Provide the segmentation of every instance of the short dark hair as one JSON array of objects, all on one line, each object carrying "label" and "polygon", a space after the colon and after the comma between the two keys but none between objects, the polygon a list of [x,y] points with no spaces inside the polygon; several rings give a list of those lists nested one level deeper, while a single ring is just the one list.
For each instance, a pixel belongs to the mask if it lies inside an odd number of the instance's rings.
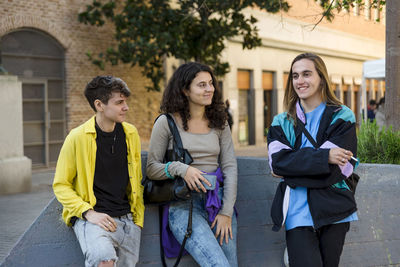
[{"label": "short dark hair", "polygon": [[119,92],[125,96],[129,97],[131,93],[126,83],[121,79],[116,77],[110,76],[97,76],[90,81],[87,85],[84,92],[86,98],[93,110],[96,112],[96,109],[94,103],[96,99],[100,100],[102,103],[107,104],[113,92]]},{"label": "short dark hair", "polygon": [[372,99],[369,101],[369,105],[376,105],[377,104],[375,100],[373,99]]}]

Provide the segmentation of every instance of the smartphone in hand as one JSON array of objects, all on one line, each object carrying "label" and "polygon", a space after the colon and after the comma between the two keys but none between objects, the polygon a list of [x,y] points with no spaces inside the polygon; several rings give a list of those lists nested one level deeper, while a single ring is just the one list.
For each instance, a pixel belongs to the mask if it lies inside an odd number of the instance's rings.
[{"label": "smartphone in hand", "polygon": [[205,189],[210,190],[214,190],[216,185],[217,180],[217,176],[216,175],[206,174],[202,174],[202,176],[208,180],[211,184],[211,186],[209,186],[203,182],[202,183],[205,188]]}]

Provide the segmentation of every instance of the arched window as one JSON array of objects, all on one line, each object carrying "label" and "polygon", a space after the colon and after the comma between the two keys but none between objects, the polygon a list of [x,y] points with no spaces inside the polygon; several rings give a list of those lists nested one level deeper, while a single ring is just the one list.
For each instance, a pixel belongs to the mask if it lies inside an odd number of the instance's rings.
[{"label": "arched window", "polygon": [[23,119],[24,143],[24,154],[32,160],[33,167],[44,166],[48,166],[56,162],[57,158],[65,136],[65,123],[66,119],[65,112],[64,67],[64,50],[60,44],[52,37],[45,33],[37,30],[24,28],[19,30],[15,31],[1,37],[0,46],[2,53],[2,60],[3,66],[9,74],[17,76],[22,83]]}]

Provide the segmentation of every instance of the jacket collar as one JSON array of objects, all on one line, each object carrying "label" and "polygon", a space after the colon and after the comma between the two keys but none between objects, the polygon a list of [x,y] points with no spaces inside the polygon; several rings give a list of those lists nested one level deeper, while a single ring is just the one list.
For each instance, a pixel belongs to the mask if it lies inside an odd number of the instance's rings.
[{"label": "jacket collar", "polygon": [[302,124],[306,124],[306,117],[304,112],[300,105],[300,100],[298,100],[296,104],[296,115],[298,119],[302,122],[304,123]]},{"label": "jacket collar", "polygon": [[134,127],[132,127],[132,125],[126,122],[122,122],[122,124],[124,131],[126,135],[130,135],[134,133],[135,133]]},{"label": "jacket collar", "polygon": [[[330,125],[333,115],[342,109],[342,107],[341,106],[333,105],[326,105],[325,109],[322,115],[318,132],[316,138],[317,143],[320,145],[323,143],[321,143],[324,138],[324,134]],[[305,124],[306,124],[306,117],[304,112],[300,104],[300,100],[296,104],[296,115],[298,119],[299,120]],[[300,147],[301,143],[301,138],[298,137],[301,136],[302,132],[301,128],[296,126],[295,130],[296,142],[295,147]]]},{"label": "jacket collar", "polygon": [[95,116],[96,115],[92,116],[89,120],[85,122],[84,126],[85,132],[86,133],[96,134],[95,123]]},{"label": "jacket collar", "polygon": [[[95,115],[94,115],[87,121],[84,124],[85,133],[90,134],[96,134],[95,121]],[[130,127],[130,124],[126,123],[127,122],[122,122],[122,124],[125,134],[132,134],[135,132],[133,127]]]},{"label": "jacket collar", "polygon": [[[299,120],[303,122],[303,124],[306,124],[306,117],[304,112],[303,109],[300,104],[300,100],[298,100],[296,104],[296,115]],[[328,114],[332,114],[337,112],[341,110],[342,108],[341,106],[333,105],[326,105],[325,110]]]}]

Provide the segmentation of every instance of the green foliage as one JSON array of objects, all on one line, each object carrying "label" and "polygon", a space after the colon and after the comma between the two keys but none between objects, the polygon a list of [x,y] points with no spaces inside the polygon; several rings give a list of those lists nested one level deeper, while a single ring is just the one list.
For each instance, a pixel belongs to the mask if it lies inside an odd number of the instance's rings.
[{"label": "green foliage", "polygon": [[361,162],[368,163],[400,164],[400,131],[393,131],[391,126],[388,128],[383,127],[381,130],[378,125],[377,127],[375,120],[374,122],[363,122],[360,128],[358,135],[358,157]]},{"label": "green foliage", "polygon": [[[87,6],[86,11],[80,13],[78,17],[80,22],[101,27],[108,21],[114,25],[116,46],[109,48],[98,55],[87,52],[89,61],[103,69],[105,61],[115,65],[120,62],[129,63],[133,66],[137,65],[141,67],[143,75],[152,81],[152,85],[147,89],[159,91],[161,82],[164,77],[163,66],[165,58],[171,56],[184,61],[196,60],[211,66],[217,76],[222,76],[228,72],[230,67],[228,63],[223,61],[221,54],[225,48],[227,38],[242,37],[242,49],[252,49],[261,45],[261,40],[258,35],[257,20],[254,16],[246,16],[243,9],[256,6],[261,10],[272,13],[288,11],[290,7],[286,0],[147,0],[103,0],[93,0],[92,4]],[[349,9],[354,3],[362,3],[362,0],[321,0],[320,4],[324,11],[322,15],[331,21],[334,16],[333,10]],[[384,2],[384,1],[373,0],[372,5]]]},{"label": "green foliage", "polygon": [[[349,11],[351,7],[352,9],[356,4],[358,5],[360,9],[365,8],[366,8],[366,1],[364,0],[339,0],[335,1],[329,0],[320,0],[320,5],[323,9],[324,10],[323,15],[328,21],[332,21],[334,17],[334,12],[335,10],[340,12],[341,10],[345,10]],[[387,2],[383,0],[369,0],[371,1],[370,6],[370,8],[375,8],[381,10],[385,4]]]},{"label": "green foliage", "polygon": [[121,62],[142,67],[143,75],[150,79],[153,85],[147,89],[159,91],[160,82],[164,76],[162,67],[165,57],[171,56],[186,61],[195,60],[212,66],[217,76],[221,76],[229,71],[229,64],[221,60],[221,54],[225,47],[225,39],[241,35],[243,42],[243,49],[251,49],[261,45],[261,40],[258,36],[258,30],[255,24],[258,20],[252,16],[245,16],[243,10],[248,7],[256,6],[265,11],[275,13],[279,11],[287,11],[289,6],[286,0],[244,0],[240,1],[234,0],[180,0],[176,1],[162,0],[128,0],[119,2],[113,1],[102,1],[94,0],[92,4],[87,6],[87,10],[79,14],[79,22],[103,27],[107,19],[115,25],[115,38],[118,46],[108,48],[102,55],[95,56],[88,52],[89,61],[104,69],[104,60],[113,64]]}]

